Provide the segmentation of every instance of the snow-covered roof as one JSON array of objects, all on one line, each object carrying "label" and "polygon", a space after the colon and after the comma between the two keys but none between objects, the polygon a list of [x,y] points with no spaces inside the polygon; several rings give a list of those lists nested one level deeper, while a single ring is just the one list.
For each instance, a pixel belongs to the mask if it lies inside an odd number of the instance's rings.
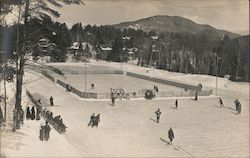
[{"label": "snow-covered roof", "polygon": [[156,40],[158,39],[158,36],[151,36],[151,39]]},{"label": "snow-covered roof", "polygon": [[47,42],[50,41],[46,38],[42,38],[38,41],[41,42]]},{"label": "snow-covered roof", "polygon": [[132,37],[127,36],[123,36],[122,39],[124,40],[128,40]]},{"label": "snow-covered roof", "polygon": [[112,51],[112,48],[108,47],[103,48],[105,47],[100,46],[101,50],[104,51]]},{"label": "snow-covered roof", "polygon": [[[78,50],[79,48],[79,42],[73,42],[71,47],[69,48],[71,49]],[[91,45],[89,43],[85,42],[81,42],[82,48],[85,49],[87,45]]]},{"label": "snow-covered roof", "polygon": [[130,51],[129,50],[128,54],[134,54],[134,52]]}]

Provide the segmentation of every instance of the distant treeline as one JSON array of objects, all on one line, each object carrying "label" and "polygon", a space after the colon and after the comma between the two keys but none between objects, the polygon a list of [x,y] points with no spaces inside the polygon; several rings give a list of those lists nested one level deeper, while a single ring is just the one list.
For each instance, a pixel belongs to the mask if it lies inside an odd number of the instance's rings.
[{"label": "distant treeline", "polygon": [[[106,56],[102,56],[98,50],[97,53],[96,58],[110,61],[123,62],[128,60],[128,52],[123,50],[128,50],[128,48],[136,48],[134,52],[135,57],[138,58],[138,65],[145,66],[152,66],[156,68],[170,71],[188,73],[193,73],[224,76],[229,74],[234,79],[240,79],[245,81],[249,81],[249,35],[231,39],[227,36],[217,36],[209,34],[209,32],[205,32],[197,34],[185,33],[179,33],[163,32],[157,35],[154,31],[148,32],[144,32],[143,30],[123,29],[118,29],[112,26],[92,26],[88,25],[83,27],[81,23],[74,24],[70,30],[64,23],[54,22],[49,18],[42,19],[44,20],[34,19],[30,19],[30,32],[35,32],[40,28],[38,35],[32,36],[33,41],[38,41],[41,37],[45,37],[57,45],[56,49],[50,50],[48,55],[52,56],[53,61],[65,61],[66,57],[67,48],[71,46],[74,41],[87,42],[93,45],[93,49],[97,50],[100,46],[105,47],[109,46],[113,50]],[[13,52],[16,48],[16,35],[17,25],[15,25],[8,27],[0,27],[0,49],[5,52],[8,57],[13,57]],[[38,49],[36,44],[32,44],[32,56],[38,56],[42,54]],[[52,31],[57,34],[51,35]],[[22,26],[20,26],[20,31],[22,31]]]}]

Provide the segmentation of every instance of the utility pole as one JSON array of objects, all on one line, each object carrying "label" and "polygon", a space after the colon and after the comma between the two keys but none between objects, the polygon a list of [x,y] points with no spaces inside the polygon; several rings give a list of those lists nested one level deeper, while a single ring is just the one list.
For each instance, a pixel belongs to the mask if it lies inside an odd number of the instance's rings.
[{"label": "utility pole", "polygon": [[3,73],[4,79],[4,122],[6,122],[6,121],[7,115],[6,117],[7,113],[7,100],[6,87],[6,68],[5,68]]},{"label": "utility pole", "polygon": [[217,96],[218,83],[218,61],[221,59],[217,54],[216,59],[216,94]]}]

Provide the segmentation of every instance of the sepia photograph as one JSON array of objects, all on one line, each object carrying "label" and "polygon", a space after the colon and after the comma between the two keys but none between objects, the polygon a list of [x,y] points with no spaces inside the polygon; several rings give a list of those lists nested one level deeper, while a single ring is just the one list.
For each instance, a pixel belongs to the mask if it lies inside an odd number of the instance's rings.
[{"label": "sepia photograph", "polygon": [[249,0],[0,0],[0,158],[150,158],[250,158],[250,75],[250,65]]}]

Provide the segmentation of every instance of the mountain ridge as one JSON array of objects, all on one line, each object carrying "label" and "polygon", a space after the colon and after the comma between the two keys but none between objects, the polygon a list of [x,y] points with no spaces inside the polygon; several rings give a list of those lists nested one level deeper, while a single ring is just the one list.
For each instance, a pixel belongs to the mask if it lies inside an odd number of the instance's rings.
[{"label": "mountain ridge", "polygon": [[120,29],[130,28],[138,30],[142,30],[147,32],[152,31],[154,31],[158,33],[165,32],[176,32],[174,33],[185,32],[195,34],[197,33],[204,32],[214,35],[220,36],[227,35],[232,38],[238,37],[241,35],[236,33],[235,33],[225,30],[218,29],[211,26],[207,24],[199,24],[189,19],[179,16],[158,15],[150,17],[148,17],[133,21],[123,22],[118,24],[114,24],[113,26]]}]

